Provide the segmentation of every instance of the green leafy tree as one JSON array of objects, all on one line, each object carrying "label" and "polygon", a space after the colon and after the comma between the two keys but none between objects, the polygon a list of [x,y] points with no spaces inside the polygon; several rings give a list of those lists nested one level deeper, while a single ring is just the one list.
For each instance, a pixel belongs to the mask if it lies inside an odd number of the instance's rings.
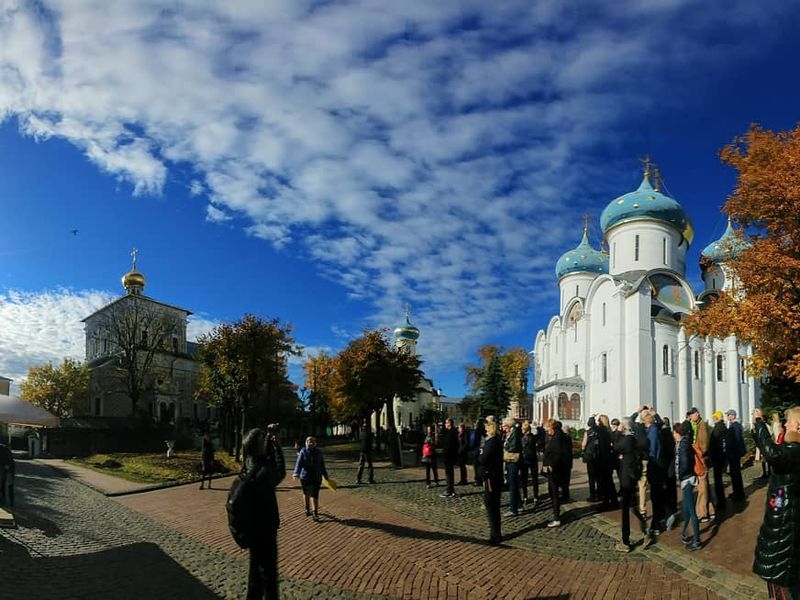
[{"label": "green leafy tree", "polygon": [[288,355],[299,355],[301,350],[291,335],[292,327],[277,319],[267,320],[248,314],[236,323],[219,325],[212,331],[199,339],[198,358],[202,364],[196,395],[206,397],[211,405],[222,411],[224,428],[223,445],[240,460],[242,434],[253,424],[265,425],[269,422],[278,422],[282,417],[291,417],[299,407],[299,400],[288,377],[287,361]]},{"label": "green leafy tree", "polygon": [[84,410],[88,403],[89,373],[86,364],[70,358],[64,358],[63,362],[55,368],[51,362],[44,365],[30,367],[26,379],[20,383],[20,397],[24,400],[42,408],[59,417],[70,417]]},{"label": "green leafy tree", "polygon": [[502,367],[502,362],[499,355],[495,355],[491,359],[481,380],[479,388],[479,415],[481,417],[492,414],[499,417],[507,413],[509,404],[512,398],[512,391]]},{"label": "green leafy tree", "polygon": [[476,417],[488,414],[504,414],[508,409],[509,402],[513,400],[522,403],[526,401],[528,377],[531,363],[529,353],[519,346],[506,351],[502,346],[487,344],[478,349],[479,365],[466,365],[466,382],[474,398]]},{"label": "green leafy tree", "polygon": [[331,406],[334,416],[340,420],[364,419],[369,423],[372,412],[386,408],[390,452],[393,463],[400,466],[399,446],[395,441],[396,431],[393,401],[396,396],[402,401],[410,401],[416,398],[422,376],[419,368],[421,363],[418,357],[392,345],[385,330],[367,331],[360,337],[352,341],[337,355],[333,380]]}]

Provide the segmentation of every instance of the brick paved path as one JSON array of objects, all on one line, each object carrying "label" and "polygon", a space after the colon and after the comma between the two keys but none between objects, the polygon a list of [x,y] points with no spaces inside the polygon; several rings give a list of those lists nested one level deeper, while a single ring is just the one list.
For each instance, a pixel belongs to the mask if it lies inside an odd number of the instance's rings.
[{"label": "brick paved path", "polygon": [[[287,598],[576,598],[652,597],[699,598],[717,597],[708,588],[728,598],[763,597],[764,586],[748,572],[736,572],[713,561],[718,538],[698,553],[686,553],[670,532],[652,546],[623,556],[612,551],[619,530],[617,513],[597,515],[583,502],[568,505],[561,528],[552,530],[543,527],[551,515],[547,506],[503,522],[504,548],[486,546],[487,526],[478,488],[459,487],[462,496],[454,501],[438,497],[439,489],[425,489],[420,469],[393,470],[385,466],[377,470],[378,485],[345,486],[337,493],[322,491],[322,523],[305,518],[300,492],[289,477],[278,493],[282,522],[279,538],[282,597]],[[0,563],[7,585],[0,586],[0,599],[40,595],[47,598],[241,598],[245,585],[246,555],[235,547],[227,531],[223,504],[230,479],[214,480],[215,489],[200,492],[194,484],[112,498],[108,498],[61,475],[43,463],[19,461],[17,530],[0,530]],[[342,482],[354,481],[355,464],[330,460],[330,471]],[[736,527],[721,526],[716,536],[735,535]],[[578,472],[576,497],[582,497]]]}]

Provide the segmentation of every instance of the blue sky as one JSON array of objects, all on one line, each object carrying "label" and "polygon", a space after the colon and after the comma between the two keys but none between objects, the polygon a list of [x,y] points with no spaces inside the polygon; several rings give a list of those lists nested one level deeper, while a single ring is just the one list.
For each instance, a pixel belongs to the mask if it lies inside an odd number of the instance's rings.
[{"label": "blue sky", "polygon": [[528,348],[558,306],[555,261],[580,241],[584,213],[590,215],[590,241],[599,244],[599,213],[614,198],[639,186],[641,156],[650,155],[660,168],[669,192],[681,202],[696,226],[687,276],[699,290],[698,253],[725,230],[720,209],[736,179],[715,153],[754,122],[779,131],[798,122],[798,2],[731,1],[711,4],[677,0],[601,2],[369,1],[177,2],[106,0],[5,1],[0,9],[0,374],[20,380],[31,365],[84,355],[81,319],[123,291],[119,279],[130,267],[130,248],[139,248],[138,268],[147,278],[146,294],[195,312],[189,330],[199,333],[249,312],[291,323],[299,344],[333,354],[364,329],[399,324],[409,303],[426,372],[448,397],[463,395],[464,365],[476,361],[476,349],[486,342]]}]

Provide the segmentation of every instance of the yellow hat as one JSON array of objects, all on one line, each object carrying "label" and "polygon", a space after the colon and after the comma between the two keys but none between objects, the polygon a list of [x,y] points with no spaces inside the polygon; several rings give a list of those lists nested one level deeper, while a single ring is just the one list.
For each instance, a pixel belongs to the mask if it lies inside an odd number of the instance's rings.
[{"label": "yellow hat", "polygon": [[721,420],[723,417],[723,413],[720,411],[715,411],[712,416],[716,420]]}]

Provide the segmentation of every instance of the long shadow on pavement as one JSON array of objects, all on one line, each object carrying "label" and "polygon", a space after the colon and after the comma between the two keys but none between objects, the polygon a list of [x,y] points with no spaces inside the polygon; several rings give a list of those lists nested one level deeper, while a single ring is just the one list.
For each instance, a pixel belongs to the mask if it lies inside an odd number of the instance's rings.
[{"label": "long shadow on pavement", "polygon": [[[361,519],[341,519],[331,516],[330,520],[335,521],[349,527],[354,527],[380,530],[398,537],[404,537],[416,539],[443,540],[458,542],[473,543],[484,545],[484,539],[455,534],[447,532],[428,531],[380,522]],[[328,518],[328,515],[324,514],[322,515]]]},{"label": "long shadow on pavement", "polygon": [[3,557],[3,571],[15,574],[10,578],[4,578],[2,597],[14,598],[39,597],[54,600],[80,598],[112,598],[121,600],[190,598],[194,600],[218,600],[218,596],[207,588],[155,544],[149,543],[137,543],[99,552],[63,557],[33,558],[23,548],[0,536],[0,553]]}]

